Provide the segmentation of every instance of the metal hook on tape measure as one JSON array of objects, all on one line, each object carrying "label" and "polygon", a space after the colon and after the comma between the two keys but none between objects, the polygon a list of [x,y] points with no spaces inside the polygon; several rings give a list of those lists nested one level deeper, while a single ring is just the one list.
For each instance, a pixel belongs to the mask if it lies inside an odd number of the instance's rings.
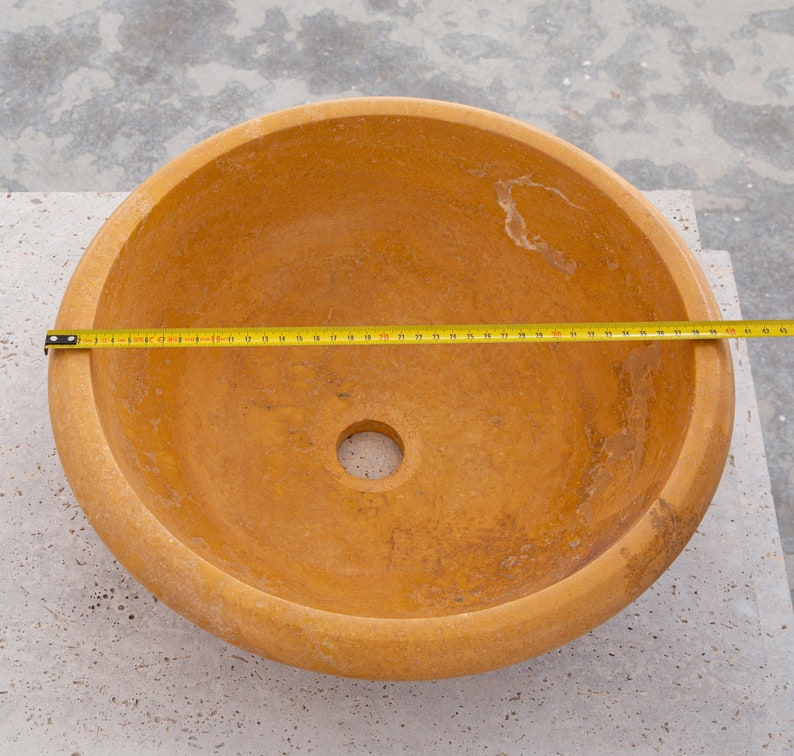
[{"label": "metal hook on tape measure", "polygon": [[75,347],[79,346],[80,337],[76,334],[61,334],[48,331],[46,338],[44,350],[46,356],[50,347],[58,348],[71,347]]}]

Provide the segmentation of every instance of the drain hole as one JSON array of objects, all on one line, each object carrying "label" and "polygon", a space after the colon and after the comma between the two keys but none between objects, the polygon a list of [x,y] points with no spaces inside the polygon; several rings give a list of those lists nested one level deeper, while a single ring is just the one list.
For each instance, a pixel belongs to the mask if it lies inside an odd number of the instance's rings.
[{"label": "drain hole", "polygon": [[395,473],[401,465],[403,458],[403,446],[401,438],[393,428],[382,422],[366,420],[352,425],[341,434],[337,447],[337,459],[344,469],[352,475],[362,479],[374,480],[386,478]]}]

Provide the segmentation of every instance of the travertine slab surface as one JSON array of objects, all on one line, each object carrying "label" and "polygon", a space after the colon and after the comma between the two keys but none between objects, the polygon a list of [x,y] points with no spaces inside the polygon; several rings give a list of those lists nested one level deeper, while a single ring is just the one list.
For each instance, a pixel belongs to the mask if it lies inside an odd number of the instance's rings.
[{"label": "travertine slab surface", "polygon": [[[68,279],[87,242],[123,194],[18,194],[0,198],[0,234],[4,258],[0,288],[4,317],[0,369],[3,403],[0,448],[0,606],[0,737],[6,752],[129,753],[157,750],[255,753],[270,751],[487,753],[628,751],[706,753],[786,753],[792,748],[792,616],[768,479],[748,357],[743,342],[733,344],[737,384],[737,409],[732,454],[718,493],[696,536],[670,570],[632,606],[593,632],[544,657],[497,672],[438,683],[384,684],[329,678],[276,665],[228,646],[160,605],[120,569],[86,523],[66,485],[52,442],[46,405],[46,361],[40,347]],[[651,194],[698,254],[727,318],[741,316],[727,253],[699,252],[692,200],[682,191]]]}]

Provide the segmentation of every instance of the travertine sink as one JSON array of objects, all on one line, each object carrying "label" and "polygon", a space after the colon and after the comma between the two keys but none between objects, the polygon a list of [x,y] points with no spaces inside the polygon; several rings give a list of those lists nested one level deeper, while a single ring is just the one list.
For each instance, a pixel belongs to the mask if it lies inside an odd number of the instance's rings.
[{"label": "travertine sink", "polygon": [[[734,410],[730,352],[724,343],[642,343],[247,349],[133,350],[54,352],[50,358],[50,407],[58,450],[76,497],[112,553],[148,589],[187,618],[227,641],[281,662],[332,674],[385,679],[436,678],[484,671],[544,653],[586,632],[625,607],[665,570],[693,534],[716,488],[726,457]],[[456,105],[411,99],[370,98],[309,105],[249,121],[202,143],[164,167],[133,192],[90,244],[65,294],[56,327],[96,327],[539,322],[716,318],[719,312],[699,268],[672,229],[639,193],[592,158],[548,134],[500,115]],[[345,470],[336,455],[339,445],[356,432],[382,433],[396,442],[404,457],[394,473],[363,479]]]}]

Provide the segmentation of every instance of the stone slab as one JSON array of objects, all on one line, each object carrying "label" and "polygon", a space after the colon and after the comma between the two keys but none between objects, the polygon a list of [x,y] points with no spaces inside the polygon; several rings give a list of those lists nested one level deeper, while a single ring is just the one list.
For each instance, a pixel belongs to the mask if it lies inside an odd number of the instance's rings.
[{"label": "stone slab", "polygon": [[[712,506],[688,547],[660,580],[631,606],[591,633],[543,657],[484,675],[435,682],[385,683],[332,678],[281,666],[228,646],[164,607],[121,569],[90,528],[68,488],[54,449],[47,411],[44,332],[52,324],[67,281],[91,236],[125,195],[118,193],[13,193],[0,197],[0,299],[3,315],[0,343],[0,576],[0,742],[4,754],[57,753],[71,754],[210,753],[423,753],[448,754],[589,753],[790,753],[794,745],[792,613],[746,344],[732,342],[737,382],[736,426],[730,459]],[[726,252],[701,252],[691,195],[680,190],[649,193],[697,253],[727,318],[741,317],[730,260]]]}]

